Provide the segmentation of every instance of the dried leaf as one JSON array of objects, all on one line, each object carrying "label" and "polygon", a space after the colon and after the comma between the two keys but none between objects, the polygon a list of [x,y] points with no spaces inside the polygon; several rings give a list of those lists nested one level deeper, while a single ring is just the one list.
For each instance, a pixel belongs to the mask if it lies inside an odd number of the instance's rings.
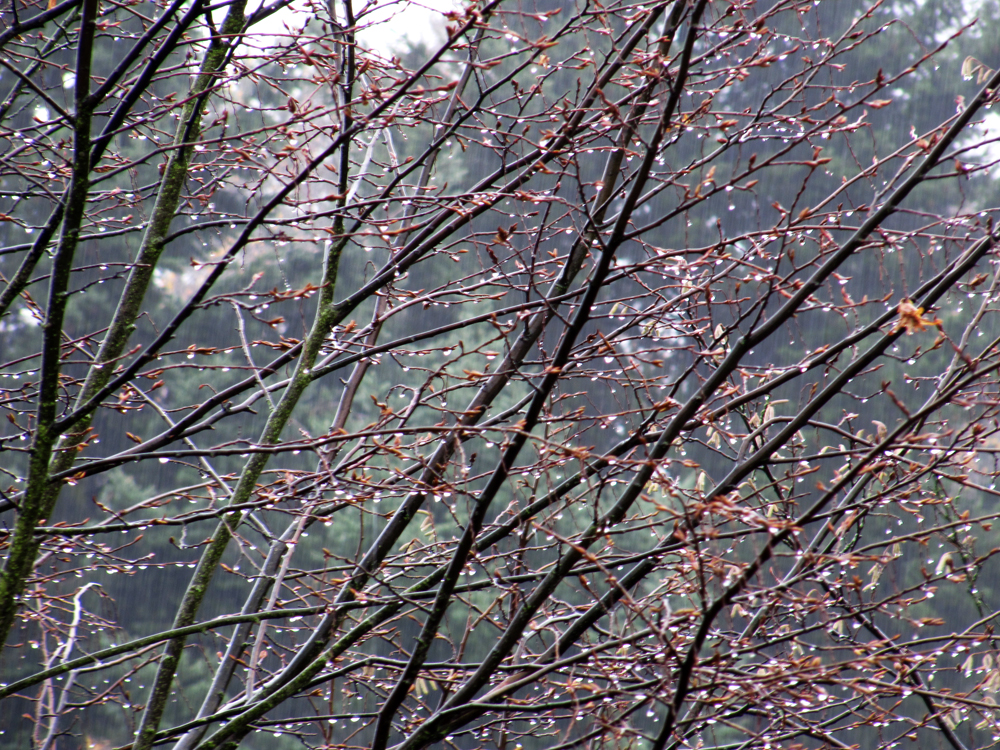
[{"label": "dried leaf", "polygon": [[924,308],[918,307],[908,298],[904,298],[899,304],[897,308],[900,318],[893,330],[895,332],[905,328],[908,335],[917,332],[921,332],[930,326],[936,326],[940,327],[943,322],[938,319],[930,319],[923,316]]},{"label": "dried leaf", "polygon": [[963,62],[961,72],[963,79],[969,80],[975,76],[978,85],[983,85],[994,75],[996,71],[986,66],[974,57],[968,56]]}]

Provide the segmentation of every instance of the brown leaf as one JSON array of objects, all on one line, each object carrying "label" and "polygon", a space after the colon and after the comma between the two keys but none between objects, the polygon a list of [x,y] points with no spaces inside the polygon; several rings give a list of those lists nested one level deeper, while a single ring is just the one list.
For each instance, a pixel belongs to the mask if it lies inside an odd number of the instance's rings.
[{"label": "brown leaf", "polygon": [[904,328],[908,335],[917,332],[921,332],[930,326],[936,326],[940,327],[941,323],[940,319],[930,319],[923,316],[924,308],[918,307],[908,298],[904,298],[899,304],[897,310],[900,316],[900,319],[893,330],[894,332]]},{"label": "brown leaf", "polygon": [[988,279],[988,275],[984,273],[979,273],[969,282],[968,286],[970,289],[974,289],[980,285]]}]

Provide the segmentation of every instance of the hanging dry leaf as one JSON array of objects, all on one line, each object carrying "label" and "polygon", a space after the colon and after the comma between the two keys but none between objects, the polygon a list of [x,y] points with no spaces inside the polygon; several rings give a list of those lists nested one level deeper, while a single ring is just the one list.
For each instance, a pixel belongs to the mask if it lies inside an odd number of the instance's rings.
[{"label": "hanging dry leaf", "polygon": [[900,316],[900,318],[893,330],[895,332],[901,329],[905,329],[908,335],[917,332],[921,332],[930,326],[935,326],[939,327],[943,324],[939,318],[931,319],[923,316],[924,308],[918,307],[908,298],[904,298],[899,304],[897,310]]},{"label": "hanging dry leaf", "polygon": [[970,80],[975,76],[978,85],[982,85],[992,77],[996,71],[988,67],[974,57],[968,56],[963,62],[961,72],[963,79]]}]

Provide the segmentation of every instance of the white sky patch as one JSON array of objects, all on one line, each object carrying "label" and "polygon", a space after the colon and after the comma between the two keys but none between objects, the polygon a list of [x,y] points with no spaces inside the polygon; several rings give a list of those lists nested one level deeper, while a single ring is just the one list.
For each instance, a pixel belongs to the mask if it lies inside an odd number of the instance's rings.
[{"label": "white sky patch", "polygon": [[[447,20],[444,13],[462,8],[458,0],[377,0],[374,2],[355,2],[355,13],[360,14],[358,40],[362,47],[386,56],[403,53],[409,46],[420,43],[434,45],[443,42]],[[258,29],[258,33],[272,34],[278,37],[286,37],[289,33],[301,28],[312,17],[307,4],[296,4],[264,21]],[[343,22],[343,5],[335,0],[334,6],[338,22]]]},{"label": "white sky patch", "polygon": [[454,0],[426,0],[422,2],[413,2],[409,0],[399,0],[395,2],[380,3],[369,18],[372,25],[368,27],[359,34],[359,40],[363,46],[383,54],[401,53],[414,43],[436,44],[444,40],[446,21],[444,13],[461,8],[460,4]]}]

